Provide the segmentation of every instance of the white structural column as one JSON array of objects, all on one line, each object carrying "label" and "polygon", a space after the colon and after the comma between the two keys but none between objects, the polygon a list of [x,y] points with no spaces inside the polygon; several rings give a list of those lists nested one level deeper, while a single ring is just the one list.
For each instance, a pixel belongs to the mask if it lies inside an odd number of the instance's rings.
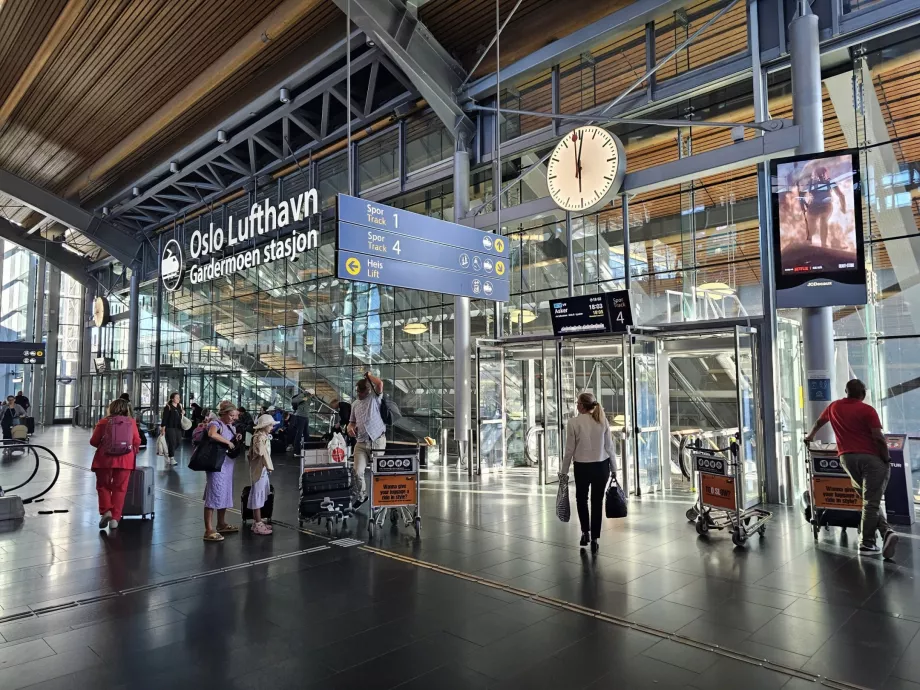
[{"label": "white structural column", "polygon": [[48,336],[46,346],[46,356],[42,421],[47,426],[52,426],[54,419],[59,353],[59,346],[61,271],[56,267],[50,266],[48,272],[48,295],[47,302],[48,324]]},{"label": "white structural column", "polygon": [[[789,44],[792,72],[793,112],[794,121],[800,131],[799,154],[824,152],[822,89],[819,46],[819,26],[818,17],[812,13],[807,0],[799,0],[798,11],[789,26]],[[832,385],[835,380],[835,368],[832,307],[803,309],[802,320],[806,379],[829,379]],[[819,417],[827,403],[823,401],[811,401],[811,395],[807,395],[806,406],[806,422],[809,426]],[[834,391],[832,387],[830,398],[834,398]]]},{"label": "white structural column", "polygon": [[[468,297],[454,297],[454,389],[455,393],[454,416],[455,439],[460,445],[460,455],[467,460],[468,476],[472,477],[474,472],[471,443],[471,391],[473,383],[471,375],[471,346],[470,301]],[[459,223],[466,215],[469,207],[470,158],[465,135],[461,132],[457,135],[454,159],[454,220]]]}]

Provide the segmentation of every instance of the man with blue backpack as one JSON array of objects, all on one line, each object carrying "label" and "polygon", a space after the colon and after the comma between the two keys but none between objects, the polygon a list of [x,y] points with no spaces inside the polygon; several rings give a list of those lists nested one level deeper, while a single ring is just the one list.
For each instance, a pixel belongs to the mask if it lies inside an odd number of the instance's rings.
[{"label": "man with blue backpack", "polygon": [[356,509],[367,501],[367,494],[365,476],[366,470],[374,452],[382,452],[386,447],[386,426],[396,421],[394,417],[399,415],[398,409],[383,393],[383,381],[366,371],[363,378],[356,383],[356,398],[352,404],[349,423],[347,427],[347,433],[357,441],[353,452],[355,480],[355,499],[352,507]]}]

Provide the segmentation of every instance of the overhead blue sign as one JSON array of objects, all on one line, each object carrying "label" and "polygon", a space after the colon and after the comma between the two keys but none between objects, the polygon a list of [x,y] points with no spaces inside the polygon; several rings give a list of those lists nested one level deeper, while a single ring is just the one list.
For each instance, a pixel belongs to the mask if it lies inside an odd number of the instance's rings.
[{"label": "overhead blue sign", "polygon": [[398,234],[476,252],[480,252],[506,258],[510,255],[509,242],[504,237],[464,226],[347,195],[338,194],[338,221],[387,231]]},{"label": "overhead blue sign", "polygon": [[478,252],[367,227],[340,221],[338,234],[339,250],[356,252],[473,274],[493,280],[508,281],[510,276],[508,259],[489,254]]},{"label": "overhead blue sign", "polygon": [[455,295],[497,301],[508,301],[510,297],[510,282],[506,280],[491,279],[457,271],[395,259],[352,252],[340,249],[338,253],[337,275],[341,278],[352,280]]}]

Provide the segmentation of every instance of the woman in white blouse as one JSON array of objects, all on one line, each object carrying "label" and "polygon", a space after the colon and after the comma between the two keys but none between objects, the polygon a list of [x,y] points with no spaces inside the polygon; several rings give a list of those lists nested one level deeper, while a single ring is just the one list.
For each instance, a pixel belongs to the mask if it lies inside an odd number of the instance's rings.
[{"label": "woman in white blouse", "polygon": [[[590,542],[592,553],[597,553],[603,515],[603,503],[606,487],[611,471],[616,471],[616,460],[610,428],[603,409],[590,392],[579,395],[577,402],[578,415],[568,422],[565,449],[560,476],[567,476],[570,465],[574,461],[574,476],[576,488],[576,505],[582,532],[580,546],[585,547]],[[590,514],[588,504],[589,491],[591,500]]]}]

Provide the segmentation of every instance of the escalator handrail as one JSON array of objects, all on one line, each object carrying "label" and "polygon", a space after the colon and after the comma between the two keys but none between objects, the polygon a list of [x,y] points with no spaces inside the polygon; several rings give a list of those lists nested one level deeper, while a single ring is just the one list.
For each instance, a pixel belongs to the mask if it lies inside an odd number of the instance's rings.
[{"label": "escalator handrail", "polygon": [[[35,495],[27,498],[21,498],[23,504],[28,504],[45,495],[53,488],[58,480],[60,473],[60,462],[55,453],[45,446],[36,445],[29,443],[24,443],[10,439],[0,439],[0,449],[13,446],[14,443],[19,446],[46,451],[51,457],[55,464],[55,474],[49,485],[42,491]],[[34,453],[37,459],[38,454]]]},{"label": "escalator handrail", "polygon": [[[31,473],[27,479],[18,485],[11,487],[2,487],[5,494],[16,490],[29,483],[34,478],[38,471],[39,467],[39,458],[37,453],[33,451],[33,455],[35,456],[35,465]],[[20,441],[9,439],[0,439],[2,442],[2,446],[0,448],[5,447],[15,448],[21,446],[31,448],[30,444],[25,444]]]},{"label": "escalator handrail", "polygon": [[530,427],[525,434],[524,445],[524,453],[526,458],[531,465],[537,465],[537,461],[532,456],[530,452],[530,447],[529,443],[532,435],[539,433],[544,433],[545,429],[542,425],[536,424]]}]

